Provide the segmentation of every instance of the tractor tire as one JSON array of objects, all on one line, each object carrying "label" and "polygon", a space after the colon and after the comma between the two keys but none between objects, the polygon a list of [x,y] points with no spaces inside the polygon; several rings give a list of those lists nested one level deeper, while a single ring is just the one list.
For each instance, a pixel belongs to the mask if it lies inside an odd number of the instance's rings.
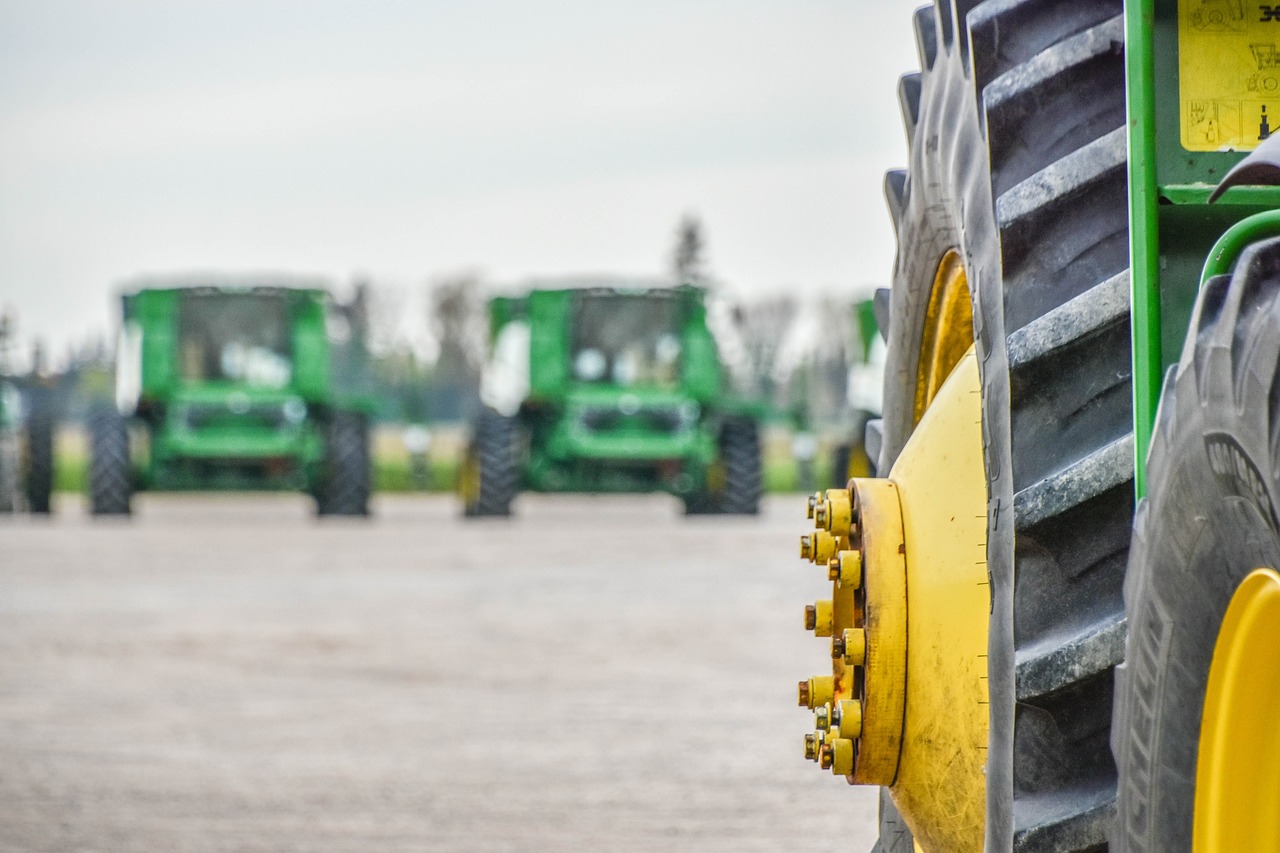
[{"label": "tractor tire", "polygon": [[720,504],[716,497],[706,491],[698,491],[683,496],[683,513],[687,516],[715,515],[721,512]]},{"label": "tractor tire", "polygon": [[34,514],[49,514],[51,510],[51,498],[54,476],[54,451],[55,423],[49,412],[36,411],[27,424],[25,488],[28,510]]},{"label": "tractor tire", "polygon": [[724,474],[724,491],[718,502],[720,511],[726,514],[758,514],[763,485],[761,448],[758,424],[748,417],[734,417],[726,420],[722,426],[719,441],[720,459]]},{"label": "tractor tire", "polygon": [[1198,743],[1210,664],[1225,610],[1240,581],[1256,567],[1280,568],[1280,446],[1280,412],[1275,405],[1280,396],[1280,238],[1253,247],[1242,256],[1233,275],[1211,279],[1199,294],[1180,363],[1167,375],[1148,461],[1148,495],[1140,504],[1124,594],[1130,631],[1126,661],[1117,671],[1113,747],[1120,774],[1117,820],[1110,849],[1124,853],[1191,850]]},{"label": "tractor tire", "polygon": [[881,787],[879,807],[879,838],[870,853],[915,853],[916,849],[912,835],[904,820],[894,805],[887,789]]},{"label": "tractor tire", "polygon": [[317,514],[321,516],[367,516],[369,512],[369,500],[371,489],[371,469],[368,426],[366,418],[358,412],[334,411],[326,423],[323,471],[317,503]]},{"label": "tractor tire", "polygon": [[132,468],[126,421],[112,406],[96,409],[90,416],[90,453],[89,486],[90,511],[94,515],[128,515],[131,511],[132,483]]},{"label": "tractor tire", "polygon": [[464,516],[469,517],[503,517],[511,515],[511,505],[518,492],[520,483],[519,426],[516,418],[503,415],[492,409],[483,408],[478,416],[468,454],[467,464],[473,467],[477,480],[470,494],[464,493]]},{"label": "tractor tire", "polygon": [[898,240],[891,304],[882,447],[877,470],[887,472],[914,430],[924,333],[933,286],[952,250],[961,261],[972,302],[972,334],[981,368],[984,448],[988,495],[988,567],[992,595],[989,629],[985,845],[989,851],[1092,851],[1104,848],[1114,806],[1116,770],[1108,747],[1114,667],[1122,658],[1124,631],[1122,591],[1133,501],[1123,29],[1121,0],[994,0],[935,4],[915,13],[922,71],[902,77],[899,91],[910,152],[909,170],[889,172],[884,185]]}]

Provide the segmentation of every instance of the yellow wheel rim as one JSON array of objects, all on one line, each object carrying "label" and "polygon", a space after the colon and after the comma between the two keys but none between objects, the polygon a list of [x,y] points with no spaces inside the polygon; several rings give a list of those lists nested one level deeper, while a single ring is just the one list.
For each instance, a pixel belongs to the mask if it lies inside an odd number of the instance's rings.
[{"label": "yellow wheel rim", "polygon": [[918,423],[950,374],[974,342],[972,319],[972,304],[966,274],[961,257],[955,250],[949,250],[942,258],[936,271],[925,316],[917,378],[913,422]]},{"label": "yellow wheel rim", "polygon": [[1269,568],[1259,568],[1246,577],[1232,597],[1218,635],[1209,674],[1199,744],[1194,815],[1194,852],[1241,850],[1280,851],[1280,574]]},{"label": "yellow wheel rim", "polygon": [[467,505],[474,503],[479,497],[481,485],[481,473],[479,461],[472,453],[468,453],[464,458],[459,474],[458,486],[460,495]]}]

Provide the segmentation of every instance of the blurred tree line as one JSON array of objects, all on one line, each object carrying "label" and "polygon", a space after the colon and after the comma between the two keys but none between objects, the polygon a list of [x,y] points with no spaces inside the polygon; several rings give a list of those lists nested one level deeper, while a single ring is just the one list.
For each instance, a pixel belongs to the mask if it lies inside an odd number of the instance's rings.
[{"label": "blurred tree line", "polygon": [[[675,283],[689,283],[708,288],[710,319],[728,375],[739,393],[768,402],[778,418],[804,430],[820,430],[844,418],[850,365],[864,351],[852,313],[857,294],[834,296],[796,285],[773,293],[743,295],[712,275],[703,225],[696,216],[686,215],[678,222],[668,259],[668,276]],[[489,344],[488,298],[499,289],[477,272],[467,270],[440,275],[413,288],[398,287],[367,277],[356,278],[343,311],[363,326],[370,353],[371,376],[381,421],[398,423],[469,422],[479,406],[478,387]],[[114,397],[114,329],[89,335],[52,357],[37,340],[25,354],[18,352],[17,320],[11,309],[0,321],[0,374],[26,387],[38,387],[55,398],[61,419],[81,422],[93,403]]]}]

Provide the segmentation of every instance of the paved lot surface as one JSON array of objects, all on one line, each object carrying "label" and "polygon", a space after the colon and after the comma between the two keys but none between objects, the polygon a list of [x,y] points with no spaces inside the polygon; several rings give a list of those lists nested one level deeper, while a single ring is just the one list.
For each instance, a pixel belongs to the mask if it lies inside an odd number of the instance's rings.
[{"label": "paved lot surface", "polygon": [[824,585],[795,558],[795,539],[805,526],[796,497],[770,501],[761,519],[682,519],[669,498],[523,498],[514,522],[462,523],[448,497],[380,500],[373,522],[315,521],[305,501],[294,496],[145,497],[129,523],[92,522],[73,501],[51,521],[0,520],[0,850],[258,851],[507,850],[866,851],[874,839],[875,794],[824,774],[798,756],[807,715],[795,706],[795,681],[825,666],[823,645],[800,630],[800,610]]}]

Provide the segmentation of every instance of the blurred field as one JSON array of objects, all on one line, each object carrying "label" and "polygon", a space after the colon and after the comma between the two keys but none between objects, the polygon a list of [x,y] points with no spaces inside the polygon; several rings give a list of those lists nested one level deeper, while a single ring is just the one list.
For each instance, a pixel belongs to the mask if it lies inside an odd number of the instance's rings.
[{"label": "blurred field", "polygon": [[132,521],[86,519],[78,499],[63,499],[52,519],[4,518],[0,530],[0,849],[32,851],[735,851],[866,851],[873,843],[876,792],[847,785],[799,757],[809,715],[795,706],[795,680],[830,667],[827,648],[800,628],[800,610],[830,586],[795,557],[795,537],[806,527],[796,498],[767,499],[761,518],[682,518],[671,497],[522,496],[515,520],[463,523],[447,496],[382,496],[371,521],[316,520],[306,498],[284,495],[141,496]]},{"label": "blurred field", "polygon": [[[403,439],[404,427],[396,425],[381,426],[375,432],[373,442],[375,491],[396,493],[452,491],[458,466],[465,449],[468,428],[457,423],[432,426],[425,478],[415,472]],[[787,428],[772,427],[764,432],[765,492],[780,493],[809,490],[812,486],[802,482],[801,473],[791,450],[792,434]],[[84,493],[87,473],[87,436],[83,429],[73,426],[61,429],[57,438],[55,485],[56,491]],[[828,475],[832,453],[828,443],[820,443],[813,476],[817,483],[823,483]]]}]

